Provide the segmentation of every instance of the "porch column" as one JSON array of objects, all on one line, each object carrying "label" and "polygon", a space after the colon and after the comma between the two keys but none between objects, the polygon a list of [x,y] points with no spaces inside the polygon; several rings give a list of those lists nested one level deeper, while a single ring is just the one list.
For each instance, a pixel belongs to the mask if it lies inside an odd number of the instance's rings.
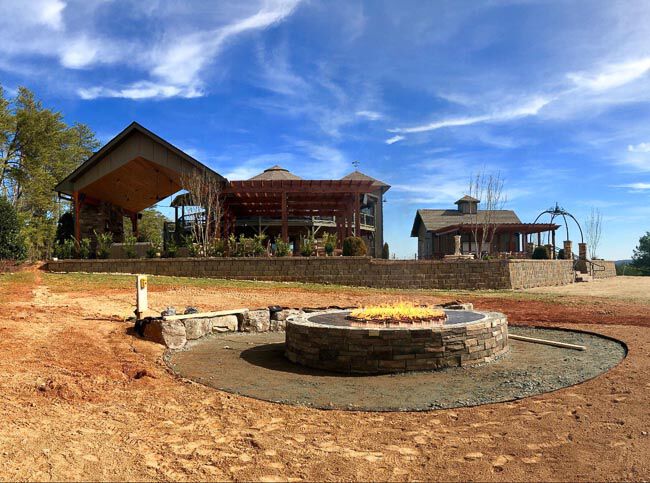
[{"label": "porch column", "polygon": [[289,239],[288,232],[288,219],[287,192],[283,192],[281,195],[281,204],[282,226],[282,237],[283,241],[288,243]]},{"label": "porch column", "polygon": [[537,232],[537,246],[541,246],[541,232]]},{"label": "porch column", "polygon": [[74,218],[75,222],[74,232],[75,239],[79,242],[81,238],[80,229],[80,207],[79,192],[74,190],[73,194],[73,198],[75,214]]},{"label": "porch column", "polygon": [[360,225],[360,197],[358,193],[355,193],[354,198],[354,212],[355,232],[355,236],[359,237],[361,236]]},{"label": "porch column", "polygon": [[133,236],[138,237],[138,214],[133,212],[130,216],[131,220]]},{"label": "porch column", "polygon": [[551,258],[554,259],[556,258],[556,241],[555,230],[553,230],[551,231],[552,235],[552,249]]}]

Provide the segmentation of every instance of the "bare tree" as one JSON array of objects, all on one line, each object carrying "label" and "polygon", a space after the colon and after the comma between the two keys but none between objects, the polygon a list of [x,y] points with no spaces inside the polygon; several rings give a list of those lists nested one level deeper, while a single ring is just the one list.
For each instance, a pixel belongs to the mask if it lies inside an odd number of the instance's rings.
[{"label": "bare tree", "polygon": [[601,237],[602,227],[602,214],[599,209],[592,207],[590,214],[585,224],[586,233],[586,237],[591,260],[597,258],[597,252]]},{"label": "bare tree", "polygon": [[191,218],[191,229],[193,240],[198,246],[199,256],[208,256],[212,245],[220,236],[220,226],[222,214],[222,184],[220,179],[209,171],[203,171],[194,171],[183,176],[181,182],[183,186],[188,192],[189,214]]},{"label": "bare tree", "polygon": [[470,223],[473,240],[475,244],[475,255],[477,259],[481,259],[482,249],[486,244],[490,252],[493,239],[498,227],[498,220],[496,211],[502,209],[506,202],[506,197],[503,192],[503,180],[500,173],[492,174],[486,174],[483,170],[476,175],[470,178],[469,191],[469,196],[473,197],[481,201],[481,209],[474,212],[470,211]]}]

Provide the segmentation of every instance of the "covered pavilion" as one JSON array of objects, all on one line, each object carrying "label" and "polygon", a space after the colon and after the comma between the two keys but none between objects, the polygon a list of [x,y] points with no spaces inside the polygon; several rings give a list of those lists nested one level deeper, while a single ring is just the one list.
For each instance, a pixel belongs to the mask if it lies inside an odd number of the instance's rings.
[{"label": "covered pavilion", "polygon": [[[304,180],[277,165],[248,180],[230,181],[134,121],[56,186],[56,190],[62,198],[73,202],[76,239],[88,238],[94,241],[97,234],[112,233],[114,243],[124,240],[124,217],[130,218],[135,236],[141,211],[184,189],[184,181],[193,174],[209,172],[220,186],[222,209],[221,229],[224,236],[235,233],[237,220],[269,218],[279,220],[281,239],[288,241],[290,220],[306,218],[327,220],[336,231],[339,245],[344,237],[376,229],[363,224],[366,219],[374,218],[363,212],[372,208],[373,214],[381,212],[382,194],[390,187],[357,171],[339,180]],[[191,197],[180,195],[171,204],[176,209],[177,227],[179,207],[185,213],[184,207],[188,205]],[[380,232],[378,238],[372,242],[384,243]]]}]

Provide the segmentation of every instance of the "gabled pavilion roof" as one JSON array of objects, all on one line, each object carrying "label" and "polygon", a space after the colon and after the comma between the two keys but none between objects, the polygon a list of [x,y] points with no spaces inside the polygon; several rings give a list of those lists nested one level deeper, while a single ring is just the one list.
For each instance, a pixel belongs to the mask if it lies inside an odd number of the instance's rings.
[{"label": "gabled pavilion roof", "polygon": [[128,126],[70,174],[55,187],[55,191],[85,200],[106,201],[135,214],[182,189],[182,177],[195,172],[209,172],[220,182],[227,181],[222,176],[136,122],[132,122]]}]

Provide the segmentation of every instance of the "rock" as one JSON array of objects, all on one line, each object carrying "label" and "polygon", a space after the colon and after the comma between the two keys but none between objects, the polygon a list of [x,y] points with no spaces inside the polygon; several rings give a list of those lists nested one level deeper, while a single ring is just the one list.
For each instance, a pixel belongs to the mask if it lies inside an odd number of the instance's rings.
[{"label": "rock", "polygon": [[261,309],[257,310],[249,310],[247,314],[245,314],[241,330],[245,332],[267,332],[270,328],[270,314],[268,309]]},{"label": "rock", "polygon": [[278,332],[285,331],[286,325],[286,321],[284,320],[271,320],[270,323],[270,331],[274,332]]},{"label": "rock", "polygon": [[479,452],[471,452],[473,453],[469,453],[464,456],[465,460],[471,460],[469,461],[476,460],[484,457],[483,453]]},{"label": "rock", "polygon": [[195,307],[191,306],[187,306],[184,312],[184,314],[194,314],[199,313],[199,310]]},{"label": "rock", "polygon": [[212,330],[218,332],[223,332],[219,329],[225,329],[225,331],[231,331],[235,332],[238,331],[239,323],[238,317],[235,315],[226,315],[224,316],[216,317],[212,318]]},{"label": "rock", "polygon": [[176,309],[172,306],[170,306],[161,312],[161,317],[170,316],[176,315]]},{"label": "rock", "polygon": [[508,460],[504,455],[500,455],[493,461],[492,466],[495,467],[503,467],[508,461]]},{"label": "rock", "polygon": [[143,335],[147,340],[149,340],[160,343],[171,349],[180,349],[186,344],[187,340],[185,326],[182,321],[175,320],[171,321],[165,321],[161,319],[152,319],[149,323],[144,326]]},{"label": "rock", "polygon": [[186,319],[183,321],[185,326],[186,332],[186,338],[189,340],[195,340],[203,337],[207,335],[212,332],[212,322],[210,318],[197,318],[195,319]]}]

